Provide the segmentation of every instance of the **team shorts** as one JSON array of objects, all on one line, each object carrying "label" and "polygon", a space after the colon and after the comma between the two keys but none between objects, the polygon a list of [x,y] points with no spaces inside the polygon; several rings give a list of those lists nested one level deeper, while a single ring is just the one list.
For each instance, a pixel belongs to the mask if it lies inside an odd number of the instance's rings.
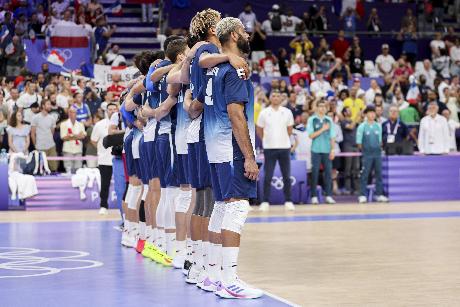
[{"label": "team shorts", "polygon": [[148,184],[149,180],[150,172],[148,166],[148,161],[144,140],[144,136],[142,136],[139,143],[139,159],[135,159],[136,167],[136,172],[138,176],[141,180],[143,184]]},{"label": "team shorts", "polygon": [[144,142],[144,150],[146,158],[144,165],[147,170],[148,174],[148,179],[150,180],[154,178],[158,178],[159,177],[157,169],[156,155],[155,152],[155,141],[152,141],[148,142]]},{"label": "team shorts", "polygon": [[189,177],[190,177],[189,172],[189,164],[188,155],[186,154],[179,154],[177,155],[178,167],[178,178],[179,182],[181,185],[190,184]]},{"label": "team shorts", "polygon": [[173,140],[174,136],[171,134],[161,134],[156,137],[155,144],[155,149],[156,161],[157,169],[160,181],[161,188],[174,187],[179,187],[177,154],[174,145]]},{"label": "team shorts", "polygon": [[232,198],[241,199],[249,199],[257,197],[256,182],[248,179],[244,175],[244,160],[235,160],[231,162],[217,163],[211,163],[210,165],[212,182],[212,189],[216,201],[224,201]]},{"label": "team shorts", "polygon": [[124,148],[126,156],[126,164],[127,172],[129,177],[136,175],[136,171],[135,168],[133,155],[132,150],[132,145],[134,133],[131,131],[126,138],[124,142]]},{"label": "team shorts", "polygon": [[202,189],[202,188],[211,187],[211,179],[210,168],[207,155],[205,141],[200,141],[196,143],[188,143],[188,154],[189,176],[189,182],[193,188]]}]

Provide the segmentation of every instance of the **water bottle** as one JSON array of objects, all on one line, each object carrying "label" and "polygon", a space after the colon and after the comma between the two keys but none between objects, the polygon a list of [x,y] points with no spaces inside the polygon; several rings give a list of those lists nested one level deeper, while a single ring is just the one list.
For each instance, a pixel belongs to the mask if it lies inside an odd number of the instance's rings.
[{"label": "water bottle", "polygon": [[6,151],[7,150],[3,148],[2,150],[1,148],[0,155],[0,163],[8,164],[6,163],[8,163],[8,155]]}]

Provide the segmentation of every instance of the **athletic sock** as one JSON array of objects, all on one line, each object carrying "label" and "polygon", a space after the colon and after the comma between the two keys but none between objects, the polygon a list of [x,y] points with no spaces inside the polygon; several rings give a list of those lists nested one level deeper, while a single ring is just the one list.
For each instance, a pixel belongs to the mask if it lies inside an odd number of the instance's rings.
[{"label": "athletic sock", "polygon": [[222,278],[224,283],[229,283],[233,281],[237,276],[237,267],[238,259],[239,247],[222,247]]},{"label": "athletic sock", "polygon": [[193,242],[193,249],[192,254],[193,258],[193,262],[196,267],[196,269],[201,270],[202,266],[203,266],[202,242],[201,240],[198,240]]},{"label": "athletic sock", "polygon": [[168,256],[173,257],[176,248],[175,247],[175,238],[176,234],[174,233],[165,233],[166,241],[166,245],[165,249]]},{"label": "athletic sock", "polygon": [[147,225],[146,228],[146,238],[145,238],[147,242],[151,243],[152,238],[153,234],[153,230],[151,225]]},{"label": "athletic sock", "polygon": [[193,245],[193,241],[189,238],[187,238],[186,241],[186,260],[189,260],[187,261],[191,262],[193,261],[192,256]]},{"label": "athletic sock", "polygon": [[203,268],[204,270],[208,270],[209,268],[209,256],[210,242],[208,241],[203,241],[202,244],[202,251],[203,257],[202,255],[203,263]]},{"label": "athletic sock", "polygon": [[147,234],[146,231],[146,227],[147,227],[145,223],[143,222],[139,222],[139,237],[141,240],[145,240]]},{"label": "athletic sock", "polygon": [[158,229],[157,247],[162,251],[164,252],[166,247],[166,243],[165,230],[163,229]]},{"label": "athletic sock", "polygon": [[181,241],[176,240],[176,252],[175,257],[181,257],[185,258],[186,256],[186,242],[185,240]]},{"label": "athletic sock", "polygon": [[209,274],[210,278],[214,281],[220,281],[221,277],[220,270],[221,272],[222,258],[221,252],[222,248],[222,244],[218,244],[210,243],[209,252],[209,264],[208,262]]}]

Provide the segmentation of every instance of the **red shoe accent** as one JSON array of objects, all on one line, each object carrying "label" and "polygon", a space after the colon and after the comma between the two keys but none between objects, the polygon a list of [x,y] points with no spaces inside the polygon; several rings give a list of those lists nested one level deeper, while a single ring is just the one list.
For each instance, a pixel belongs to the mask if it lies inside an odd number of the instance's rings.
[{"label": "red shoe accent", "polygon": [[142,253],[142,252],[144,249],[145,244],[145,240],[138,240],[136,248],[136,250],[138,253]]}]

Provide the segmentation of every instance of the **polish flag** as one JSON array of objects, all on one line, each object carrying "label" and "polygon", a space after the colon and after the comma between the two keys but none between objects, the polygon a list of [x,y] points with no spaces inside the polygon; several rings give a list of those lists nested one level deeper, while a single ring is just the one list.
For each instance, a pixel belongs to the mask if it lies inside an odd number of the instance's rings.
[{"label": "polish flag", "polygon": [[48,56],[47,59],[48,62],[61,67],[63,66],[65,62],[65,58],[60,55],[56,50],[52,50]]},{"label": "polish flag", "polygon": [[82,27],[76,26],[70,26],[64,25],[66,26],[58,26],[54,27],[51,33],[51,46],[55,48],[86,48],[89,44],[88,35],[87,31]]},{"label": "polish flag", "polygon": [[122,10],[122,6],[120,2],[121,1],[116,1],[113,5],[108,8],[105,13],[110,13],[114,15],[115,16],[122,16],[123,14]]}]

